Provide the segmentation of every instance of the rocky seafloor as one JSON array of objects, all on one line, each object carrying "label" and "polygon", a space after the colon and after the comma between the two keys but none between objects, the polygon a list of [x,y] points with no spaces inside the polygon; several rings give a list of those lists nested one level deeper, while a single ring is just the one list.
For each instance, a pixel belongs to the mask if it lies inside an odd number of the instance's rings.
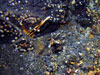
[{"label": "rocky seafloor", "polygon": [[[18,6],[18,4],[16,0],[11,0],[5,1],[7,0],[1,0],[0,11],[0,62],[0,75],[100,75],[100,28],[99,30],[100,24],[100,1],[98,0],[61,0],[61,3],[57,0],[41,0],[39,1],[43,1],[44,4],[49,3],[49,1],[51,1],[51,7],[45,5],[45,8],[47,8],[47,9],[43,9],[44,7],[42,8],[44,12],[40,14],[34,10],[32,12],[31,2],[35,1],[37,5],[38,1],[34,0],[29,0],[29,4],[27,0],[22,0],[22,4],[20,0],[17,0],[20,2]],[[20,21],[18,15],[25,14],[30,14],[34,17],[34,12],[38,15],[39,15],[41,20],[43,18],[47,15],[47,16],[52,14],[46,12],[49,11],[53,11],[53,19],[51,18],[50,22],[45,24],[44,26],[49,25],[45,28],[45,27],[40,28],[40,33],[36,32],[35,35],[36,37],[34,38],[25,33],[23,28],[21,27],[24,25],[18,25],[21,20],[21,19],[24,20],[26,25],[29,24],[26,19],[20,18]],[[67,5],[65,9],[65,7],[56,8],[58,7],[52,7],[52,3],[60,5],[62,3]],[[69,11],[64,14],[62,14],[57,11],[55,11],[55,9],[60,10],[60,9],[64,9],[64,11]],[[56,14],[63,16],[64,15],[65,18],[57,17],[55,17],[55,13]],[[16,29],[14,30],[10,30],[10,25]],[[18,31],[16,31],[15,30],[19,30],[17,35],[14,34]],[[52,25],[51,29],[48,29],[51,27],[47,27],[50,25]],[[42,11],[38,9],[41,7],[35,7],[40,11]],[[56,19],[55,21],[54,18],[59,18],[60,20]],[[18,19],[14,19],[13,15]],[[58,29],[55,29],[52,31],[53,27]],[[23,40],[27,41],[25,42],[27,43],[23,43]],[[57,3],[52,2],[54,1],[58,1]],[[9,10],[10,15],[9,17],[8,12]],[[6,27],[8,24],[8,30]],[[31,20],[29,18],[28,22]],[[26,4],[23,2],[26,1]],[[48,13],[46,15],[44,13]],[[63,20],[65,20],[65,24]],[[32,25],[34,24],[32,21]],[[28,27],[32,27],[31,25]],[[27,25],[26,28],[28,29]],[[8,32],[13,31],[10,33]],[[14,38],[18,37],[17,38],[17,39]],[[15,1],[15,6],[14,4]]]}]

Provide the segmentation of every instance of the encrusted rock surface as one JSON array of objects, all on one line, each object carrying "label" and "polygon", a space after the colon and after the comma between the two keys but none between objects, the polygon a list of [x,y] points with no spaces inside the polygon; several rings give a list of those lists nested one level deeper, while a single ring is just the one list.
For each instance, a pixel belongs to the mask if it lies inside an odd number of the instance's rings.
[{"label": "encrusted rock surface", "polygon": [[[16,4],[16,0],[8,0],[8,3],[7,2],[6,0],[1,0],[0,3],[5,2],[6,6],[4,7],[3,8],[4,4],[0,5],[0,33],[0,42],[5,41],[2,43],[0,43],[0,75],[100,75],[100,28],[99,30],[100,24],[100,1],[98,0],[70,0],[61,0],[60,3],[59,3],[59,0],[51,0],[50,7],[46,5],[49,3],[47,0],[41,0],[44,4],[40,14],[36,13],[36,11],[40,8],[36,9],[34,7],[34,11],[30,12],[30,11],[35,4],[38,4],[38,1],[32,5],[32,0],[26,1],[28,0],[22,0],[23,3],[21,4],[20,0],[18,1],[20,6],[19,7],[17,2]],[[46,15],[50,15],[50,13],[44,14],[45,13],[48,11],[53,11],[53,17],[50,21],[50,22],[47,21],[44,26],[40,28],[40,33],[36,32],[35,35],[37,37],[33,38],[29,37],[23,30],[22,25],[18,25],[20,24],[19,19],[20,19],[24,20],[26,25],[29,24],[31,25],[25,27],[28,29],[31,27],[30,29],[31,29],[33,24],[39,24],[40,22],[41,21],[36,21],[36,23],[31,23],[30,18],[29,19],[30,22],[26,22],[26,18],[23,19],[18,17],[21,15],[20,17],[23,17],[22,14],[26,14],[34,16],[35,13],[40,16],[40,20],[43,18],[44,19]],[[63,9],[64,11],[68,11],[64,14],[65,17],[66,18],[62,18],[60,16],[58,21],[57,17],[58,18],[55,14],[62,15],[61,13],[57,11],[55,13],[54,9],[58,10]],[[61,2],[62,4],[66,4],[66,8],[62,7],[63,8],[58,8]],[[6,24],[5,24],[6,22],[8,26],[12,28],[12,30],[8,29],[10,31],[7,31]],[[11,15],[10,16],[6,16],[7,12],[9,11]],[[12,42],[7,42],[9,41],[4,39],[8,37],[10,37],[10,39],[8,40]],[[53,7],[53,3],[58,3],[58,6],[57,5]],[[8,4],[10,7],[10,5],[14,7],[11,7],[5,8]],[[11,36],[15,33],[16,33],[15,35],[19,37]],[[15,29],[13,34],[13,27],[17,28]],[[55,30],[51,30],[54,26]],[[19,11],[17,10],[21,11],[19,13],[15,13]],[[15,16],[15,19],[11,16]],[[12,20],[8,20],[9,17]],[[19,33],[17,35],[17,31],[17,29]],[[52,27],[49,26],[51,23]],[[65,15],[66,13],[68,15],[66,16]],[[13,38],[17,38],[18,39],[13,39]],[[7,9],[7,11],[3,10]],[[9,33],[9,35],[5,34]],[[22,7],[25,6],[25,8]],[[53,19],[56,18],[55,20]]]}]

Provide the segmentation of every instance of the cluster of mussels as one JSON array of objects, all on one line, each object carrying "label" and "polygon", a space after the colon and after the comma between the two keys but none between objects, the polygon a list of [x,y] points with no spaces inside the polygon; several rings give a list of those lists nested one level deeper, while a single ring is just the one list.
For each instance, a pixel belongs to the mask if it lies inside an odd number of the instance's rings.
[{"label": "cluster of mussels", "polygon": [[[32,47],[32,49],[33,49],[32,45],[26,40],[22,41],[23,42],[18,42],[18,39],[23,38],[25,34],[32,38],[36,37],[52,32],[56,30],[61,26],[59,25],[65,24],[69,21],[70,21],[72,15],[75,14],[73,15],[77,16],[77,20],[76,21],[81,24],[79,25],[86,26],[90,26],[94,24],[94,21],[92,19],[93,16],[87,14],[91,11],[90,10],[88,7],[90,3],[89,4],[89,0],[1,0],[0,3],[1,4],[0,7],[0,43],[6,43],[10,42],[11,43],[15,43],[18,48],[22,51],[28,51],[26,47]],[[17,39],[17,44],[16,42]]]}]

